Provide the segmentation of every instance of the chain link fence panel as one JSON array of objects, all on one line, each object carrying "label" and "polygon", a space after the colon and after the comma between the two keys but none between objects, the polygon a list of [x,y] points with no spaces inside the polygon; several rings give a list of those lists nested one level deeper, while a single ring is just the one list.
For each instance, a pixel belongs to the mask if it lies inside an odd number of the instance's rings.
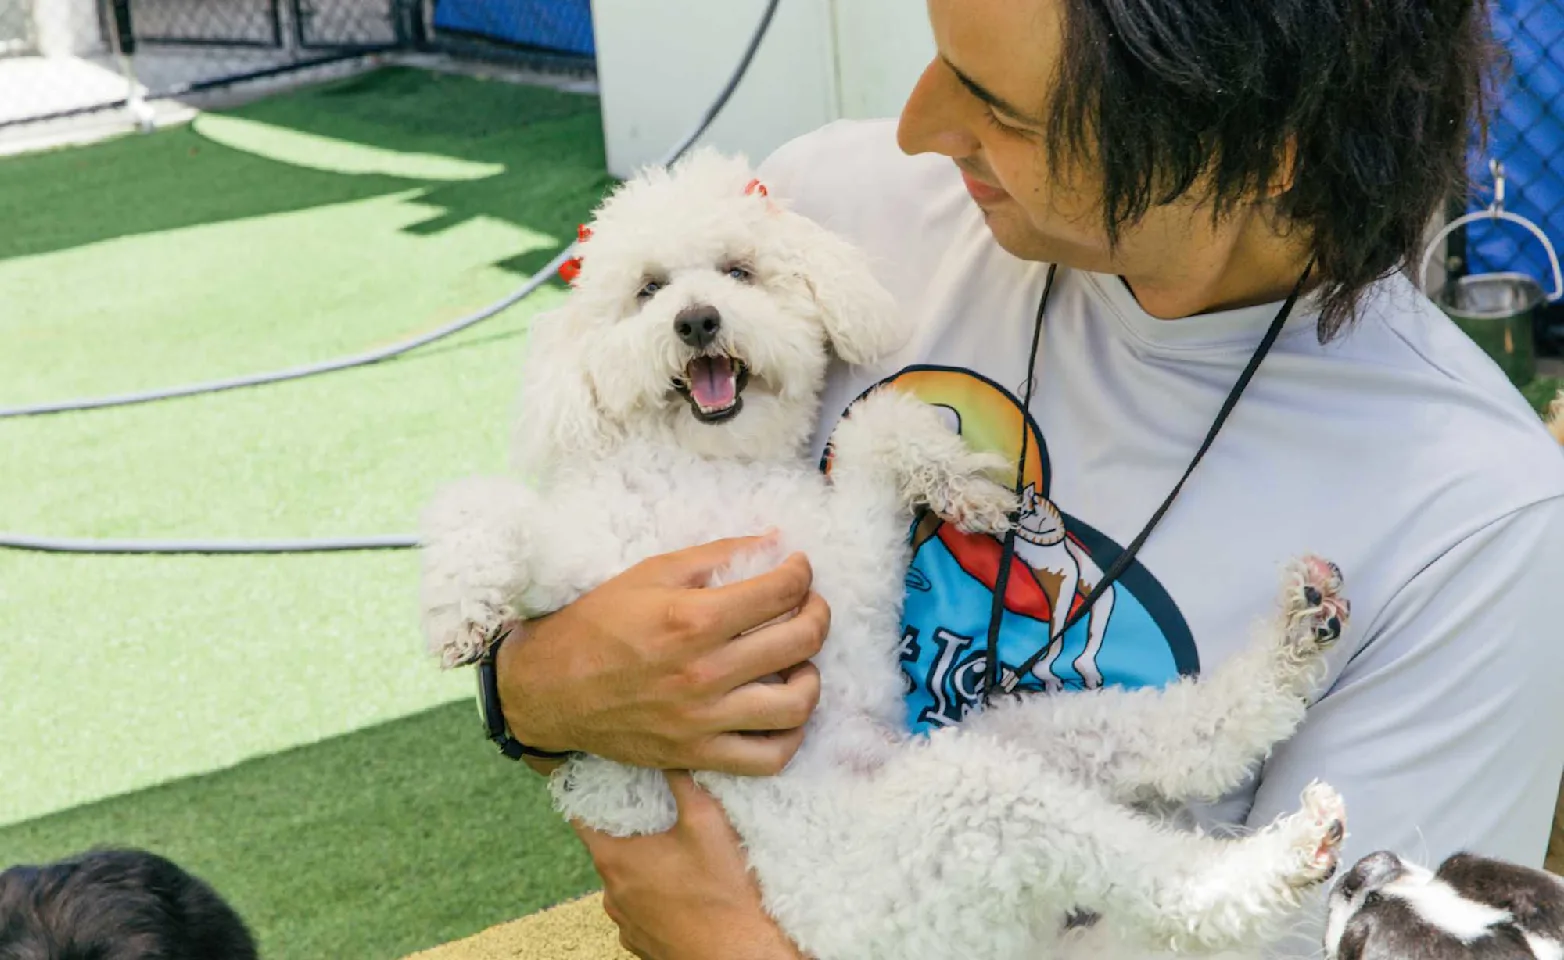
[{"label": "chain link fence panel", "polygon": [[374,53],[398,51],[436,53],[504,61],[523,67],[591,73],[594,49],[589,0],[0,0],[0,129],[120,107],[150,116],[144,101],[172,97]]},{"label": "chain link fence panel", "polygon": [[225,0],[219,5],[200,6],[187,0],[136,0],[125,7],[130,10],[134,38],[138,44],[253,47],[275,49],[283,47],[279,0]]},{"label": "chain link fence panel", "polygon": [[0,0],[0,58],[24,55],[35,51],[36,44],[31,5],[27,0]]}]

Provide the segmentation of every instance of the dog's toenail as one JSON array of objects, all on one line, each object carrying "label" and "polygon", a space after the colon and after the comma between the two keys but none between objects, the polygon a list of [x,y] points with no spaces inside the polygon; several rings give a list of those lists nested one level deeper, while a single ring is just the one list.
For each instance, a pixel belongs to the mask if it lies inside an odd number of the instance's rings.
[{"label": "dog's toenail", "polygon": [[1322,594],[1318,589],[1312,586],[1305,586],[1303,591],[1306,603],[1310,606],[1318,606],[1322,601]]}]

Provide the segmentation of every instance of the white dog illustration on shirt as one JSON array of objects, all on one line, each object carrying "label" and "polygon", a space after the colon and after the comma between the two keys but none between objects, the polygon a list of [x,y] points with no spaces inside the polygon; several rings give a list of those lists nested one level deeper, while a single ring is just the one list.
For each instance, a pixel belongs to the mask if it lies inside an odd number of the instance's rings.
[{"label": "white dog illustration on shirt", "polygon": [[[1063,684],[1053,668],[1063,650],[1063,633],[1078,591],[1089,591],[1103,579],[1103,572],[1084,549],[1068,536],[1062,516],[1056,506],[1030,483],[1023,491],[1020,520],[1017,528],[1016,555],[1045,580],[1057,578],[1059,586],[1053,598],[1053,616],[1050,625],[1050,642],[1047,653],[1032,670],[1049,692],[1058,692]],[[1072,665],[1082,679],[1086,689],[1098,689],[1104,681],[1096,663],[1114,606],[1115,588],[1111,585],[1097,600],[1087,615],[1088,641],[1085,649]]]}]

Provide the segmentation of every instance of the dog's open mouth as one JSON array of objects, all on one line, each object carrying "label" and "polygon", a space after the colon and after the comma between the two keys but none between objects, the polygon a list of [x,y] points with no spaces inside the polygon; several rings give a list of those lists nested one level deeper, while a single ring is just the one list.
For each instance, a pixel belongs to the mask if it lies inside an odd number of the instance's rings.
[{"label": "dog's open mouth", "polygon": [[730,419],[738,414],[742,407],[742,394],[748,382],[750,372],[742,360],[725,355],[695,357],[689,362],[682,377],[675,380],[674,386],[689,402],[694,416],[704,423],[719,423]]}]

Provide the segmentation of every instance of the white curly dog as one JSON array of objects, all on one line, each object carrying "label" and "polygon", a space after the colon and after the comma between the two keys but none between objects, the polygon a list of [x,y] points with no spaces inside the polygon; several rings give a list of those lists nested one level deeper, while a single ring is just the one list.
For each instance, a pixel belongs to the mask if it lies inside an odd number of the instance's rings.
[{"label": "white curly dog", "polygon": [[[1249,649],[1199,683],[1002,700],[958,727],[919,737],[905,733],[902,678],[895,654],[912,513],[920,504],[967,529],[1003,531],[1017,505],[1014,492],[988,478],[1014,467],[966,447],[934,408],[890,388],[865,396],[834,431],[829,476],[807,458],[830,349],[851,364],[875,361],[904,343],[909,333],[860,250],[765,196],[744,161],[700,150],[671,170],[649,170],[617,190],[597,210],[568,302],[532,328],[515,447],[522,479],[472,478],[442,488],[423,518],[422,624],[431,650],[449,665],[471,662],[504,618],[550,613],[647,557],[717,539],[779,530],[778,547],[746,557],[718,579],[741,580],[803,550],[834,617],[818,664],[823,688],[800,751],[778,777],[697,774],[741,835],[767,910],[805,953],[820,960],[1055,957],[1081,939],[1200,953],[1255,947],[1293,920],[1307,893],[1334,872],[1345,821],[1339,796],[1319,783],[1305,791],[1301,810],[1244,839],[1218,839],[1175,828],[1148,810],[1223,794],[1301,721],[1322,650],[1337,638],[1347,611],[1338,570],[1320,559],[1300,559],[1285,574],[1278,614]],[[669,829],[676,810],[661,772],[578,755],[549,782],[560,812],[619,836]]]}]

